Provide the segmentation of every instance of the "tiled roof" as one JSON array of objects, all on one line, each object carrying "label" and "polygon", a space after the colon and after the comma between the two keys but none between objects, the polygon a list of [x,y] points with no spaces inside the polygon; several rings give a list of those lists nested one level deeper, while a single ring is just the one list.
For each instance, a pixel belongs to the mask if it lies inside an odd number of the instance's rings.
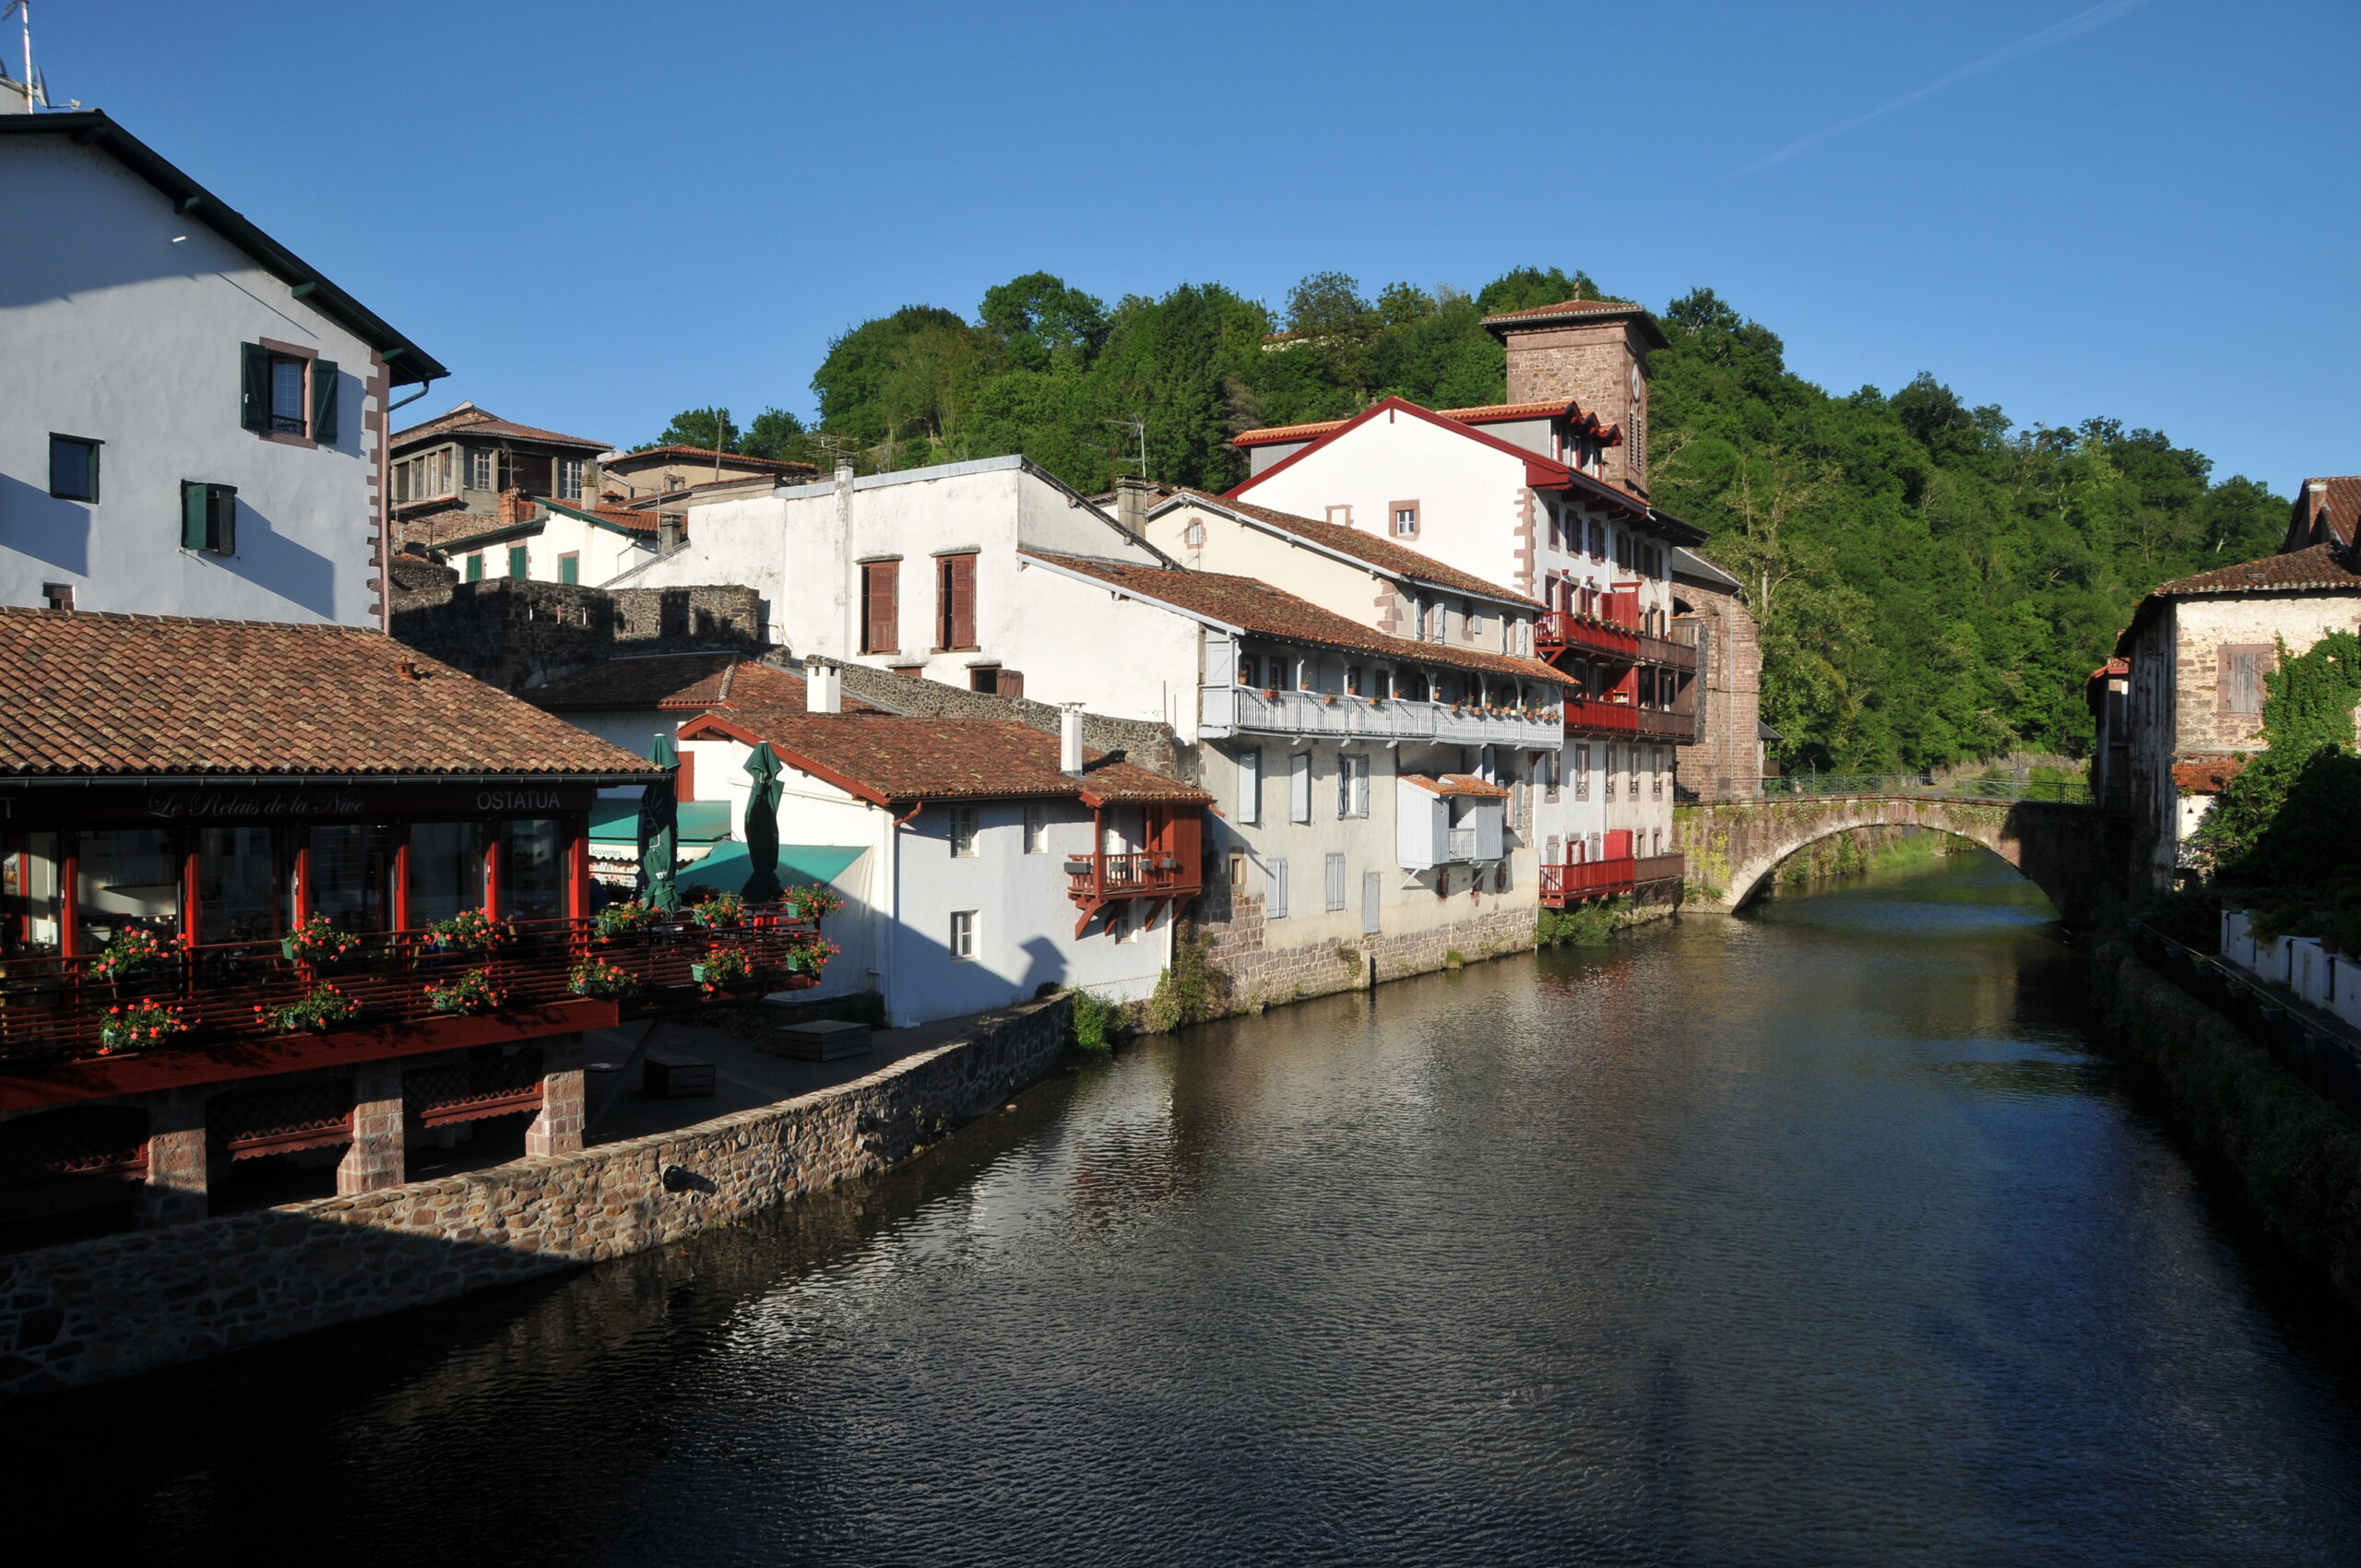
[{"label": "tiled roof", "polygon": [[[2349,546],[2355,541],[2356,520],[2361,520],[2361,476],[2308,477],[2292,505],[2288,542],[2310,541],[2324,511],[2329,540]],[[2321,487],[2316,494],[2311,487],[2316,485]]]},{"label": "tiled roof", "polygon": [[1448,774],[1438,776],[1417,774],[1404,774],[1399,776],[1402,782],[1442,796],[1465,796],[1506,799],[1511,794],[1508,790],[1488,782],[1477,776],[1465,774]]},{"label": "tiled roof", "polygon": [[1059,770],[1059,737],[1013,721],[891,716],[875,712],[813,716],[797,708],[711,713],[682,727],[682,739],[721,735],[747,742],[767,741],[785,760],[875,802],[915,802],[941,800],[1063,798],[1107,802],[1204,803],[1212,798],[1200,790],[1127,762],[1111,761],[1102,753],[1086,752],[1084,776],[1077,779]]},{"label": "tiled roof", "polygon": [[516,423],[477,407],[467,401],[438,418],[394,434],[390,448],[397,452],[402,447],[426,439],[461,433],[538,441],[580,447],[592,452],[603,452],[609,447],[607,443]]},{"label": "tiled roof", "polygon": [[647,772],[646,761],[374,631],[326,624],[285,624],[0,608],[0,775],[606,775]]},{"label": "tiled roof", "polygon": [[2249,759],[2244,755],[2222,755],[2186,758],[2172,764],[2172,777],[2177,791],[2195,794],[2217,794],[2244,770]]},{"label": "tiled roof", "polygon": [[1184,490],[1177,493],[1177,499],[1201,504],[1215,509],[1241,515],[1304,540],[1355,557],[1389,573],[1539,609],[1542,602],[1452,567],[1381,535],[1240,502],[1226,501],[1204,493]]},{"label": "tiled roof", "polygon": [[1453,645],[1394,637],[1341,616],[1256,579],[1228,575],[1133,565],[1027,551],[1024,554],[1221,623],[1261,635],[1381,656],[1403,661],[1480,671],[1563,686],[1572,683],[1563,672],[1537,660],[1477,650]]},{"label": "tiled roof", "polygon": [[732,465],[770,472],[814,475],[819,471],[815,465],[796,460],[777,459],[674,445],[653,446],[617,454],[603,465],[607,469],[628,472],[634,468],[675,461],[696,461],[713,465],[718,460],[724,468]]},{"label": "tiled roof", "polygon": [[1500,321],[1521,321],[1537,317],[1625,313],[1643,309],[1633,302],[1585,299],[1575,299],[1555,303],[1494,314],[1482,318],[1485,324]]},{"label": "tiled roof", "polygon": [[[519,695],[527,701],[552,712],[623,709],[760,709],[800,713],[805,711],[805,681],[801,676],[734,651],[717,650],[617,658]],[[848,712],[878,711],[850,696],[844,698]]]},{"label": "tiled roof", "polygon": [[2345,565],[2333,544],[2319,543],[2289,552],[2230,565],[2165,583],[2152,591],[2151,599],[2253,592],[2317,589],[2361,590],[2361,576]]},{"label": "tiled roof", "polygon": [[[1467,425],[1561,418],[1599,433],[1608,445],[1619,445],[1621,438],[1618,426],[1600,422],[1594,414],[1586,415],[1572,400],[1546,400],[1514,404],[1503,404],[1431,410],[1441,416]],[[1342,428],[1349,421],[1342,419],[1250,430],[1234,436],[1232,445],[1240,448],[1311,440]]]}]

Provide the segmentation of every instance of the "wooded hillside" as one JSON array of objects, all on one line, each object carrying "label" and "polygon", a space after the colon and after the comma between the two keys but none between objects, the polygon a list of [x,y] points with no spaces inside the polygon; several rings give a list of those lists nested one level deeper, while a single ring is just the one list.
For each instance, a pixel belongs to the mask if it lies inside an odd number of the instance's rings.
[{"label": "wooded hillside", "polygon": [[[1672,345],[1652,358],[1652,499],[1713,533],[1707,554],[1746,581],[1765,636],[1765,717],[1783,732],[1787,764],[1845,773],[1912,769],[2023,749],[2082,753],[2088,742],[2080,688],[2142,594],[2161,580],[2272,551],[2285,517],[2285,502],[2244,477],[2210,483],[2210,459],[2157,434],[2096,417],[2073,427],[2015,429],[1997,406],[1969,407],[1929,374],[1888,395],[1874,386],[1835,397],[1786,370],[1781,339],[1703,289],[1659,313]],[[818,433],[771,409],[740,434],[722,410],[688,410],[660,437],[783,456],[850,457],[866,471],[1020,451],[1084,492],[1102,491],[1145,442],[1150,477],[1218,491],[1245,476],[1230,436],[1253,426],[1344,416],[1393,393],[1430,407],[1476,406],[1504,398],[1504,351],[1478,324],[1484,314],[1603,294],[1584,274],[1519,267],[1471,295],[1394,283],[1368,299],[1353,279],[1327,272],[1304,279],[1277,312],[1214,283],[1105,303],[1046,273],[988,290],[975,318],[919,305],[861,324],[838,339],[811,381],[823,416]]]}]

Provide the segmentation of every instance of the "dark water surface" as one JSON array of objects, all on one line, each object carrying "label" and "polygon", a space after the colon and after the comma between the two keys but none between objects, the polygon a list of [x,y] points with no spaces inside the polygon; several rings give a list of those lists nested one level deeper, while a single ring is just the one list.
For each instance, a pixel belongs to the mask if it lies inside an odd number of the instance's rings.
[{"label": "dark water surface", "polygon": [[1039,1091],[890,1177],[765,1225],[540,1286],[0,1416],[17,1539],[53,1516],[89,1560],[227,1558],[375,1562],[2361,1563],[2361,1400],[2353,1321],[2260,1241],[2080,1041],[2071,957],[2047,934],[2047,905],[1985,857],[1777,901],[1741,921],[1692,921],[1594,952],[1512,960],[1159,1040]]}]

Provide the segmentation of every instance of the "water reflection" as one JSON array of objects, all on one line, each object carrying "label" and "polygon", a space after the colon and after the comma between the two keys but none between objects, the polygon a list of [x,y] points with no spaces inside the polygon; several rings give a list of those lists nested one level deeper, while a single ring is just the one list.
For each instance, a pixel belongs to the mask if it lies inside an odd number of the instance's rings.
[{"label": "water reflection", "polygon": [[468,1303],[46,1408],[40,1440],[9,1439],[21,1520],[69,1515],[93,1545],[196,1559],[252,1545],[256,1520],[349,1562],[2217,1562],[2361,1561],[2361,1451],[2346,1319],[2256,1268],[2271,1259],[2225,1233],[2189,1170],[2078,1041],[2070,957],[2046,936],[2047,908],[1997,862],[1953,861],[1594,951],[1546,954],[1195,1031],[1033,1094],[896,1175],[762,1225],[493,1301]]}]

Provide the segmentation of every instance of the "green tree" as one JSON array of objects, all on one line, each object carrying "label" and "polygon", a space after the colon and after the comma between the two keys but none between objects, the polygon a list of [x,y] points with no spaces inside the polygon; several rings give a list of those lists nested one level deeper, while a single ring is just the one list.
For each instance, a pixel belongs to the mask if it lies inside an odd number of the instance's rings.
[{"label": "green tree", "polygon": [[2265,744],[2226,785],[2192,837],[2225,879],[2236,883],[2301,885],[2341,873],[2358,855],[2351,842],[2351,826],[2361,808],[2361,760],[2354,756],[2355,709],[2361,707],[2361,637],[2336,630],[2300,655],[2291,657],[2281,642],[2277,668],[2266,673],[2262,716]]},{"label": "green tree", "polygon": [[738,433],[726,406],[683,410],[674,416],[662,433],[638,449],[665,445],[685,445],[707,450],[734,451]]}]

